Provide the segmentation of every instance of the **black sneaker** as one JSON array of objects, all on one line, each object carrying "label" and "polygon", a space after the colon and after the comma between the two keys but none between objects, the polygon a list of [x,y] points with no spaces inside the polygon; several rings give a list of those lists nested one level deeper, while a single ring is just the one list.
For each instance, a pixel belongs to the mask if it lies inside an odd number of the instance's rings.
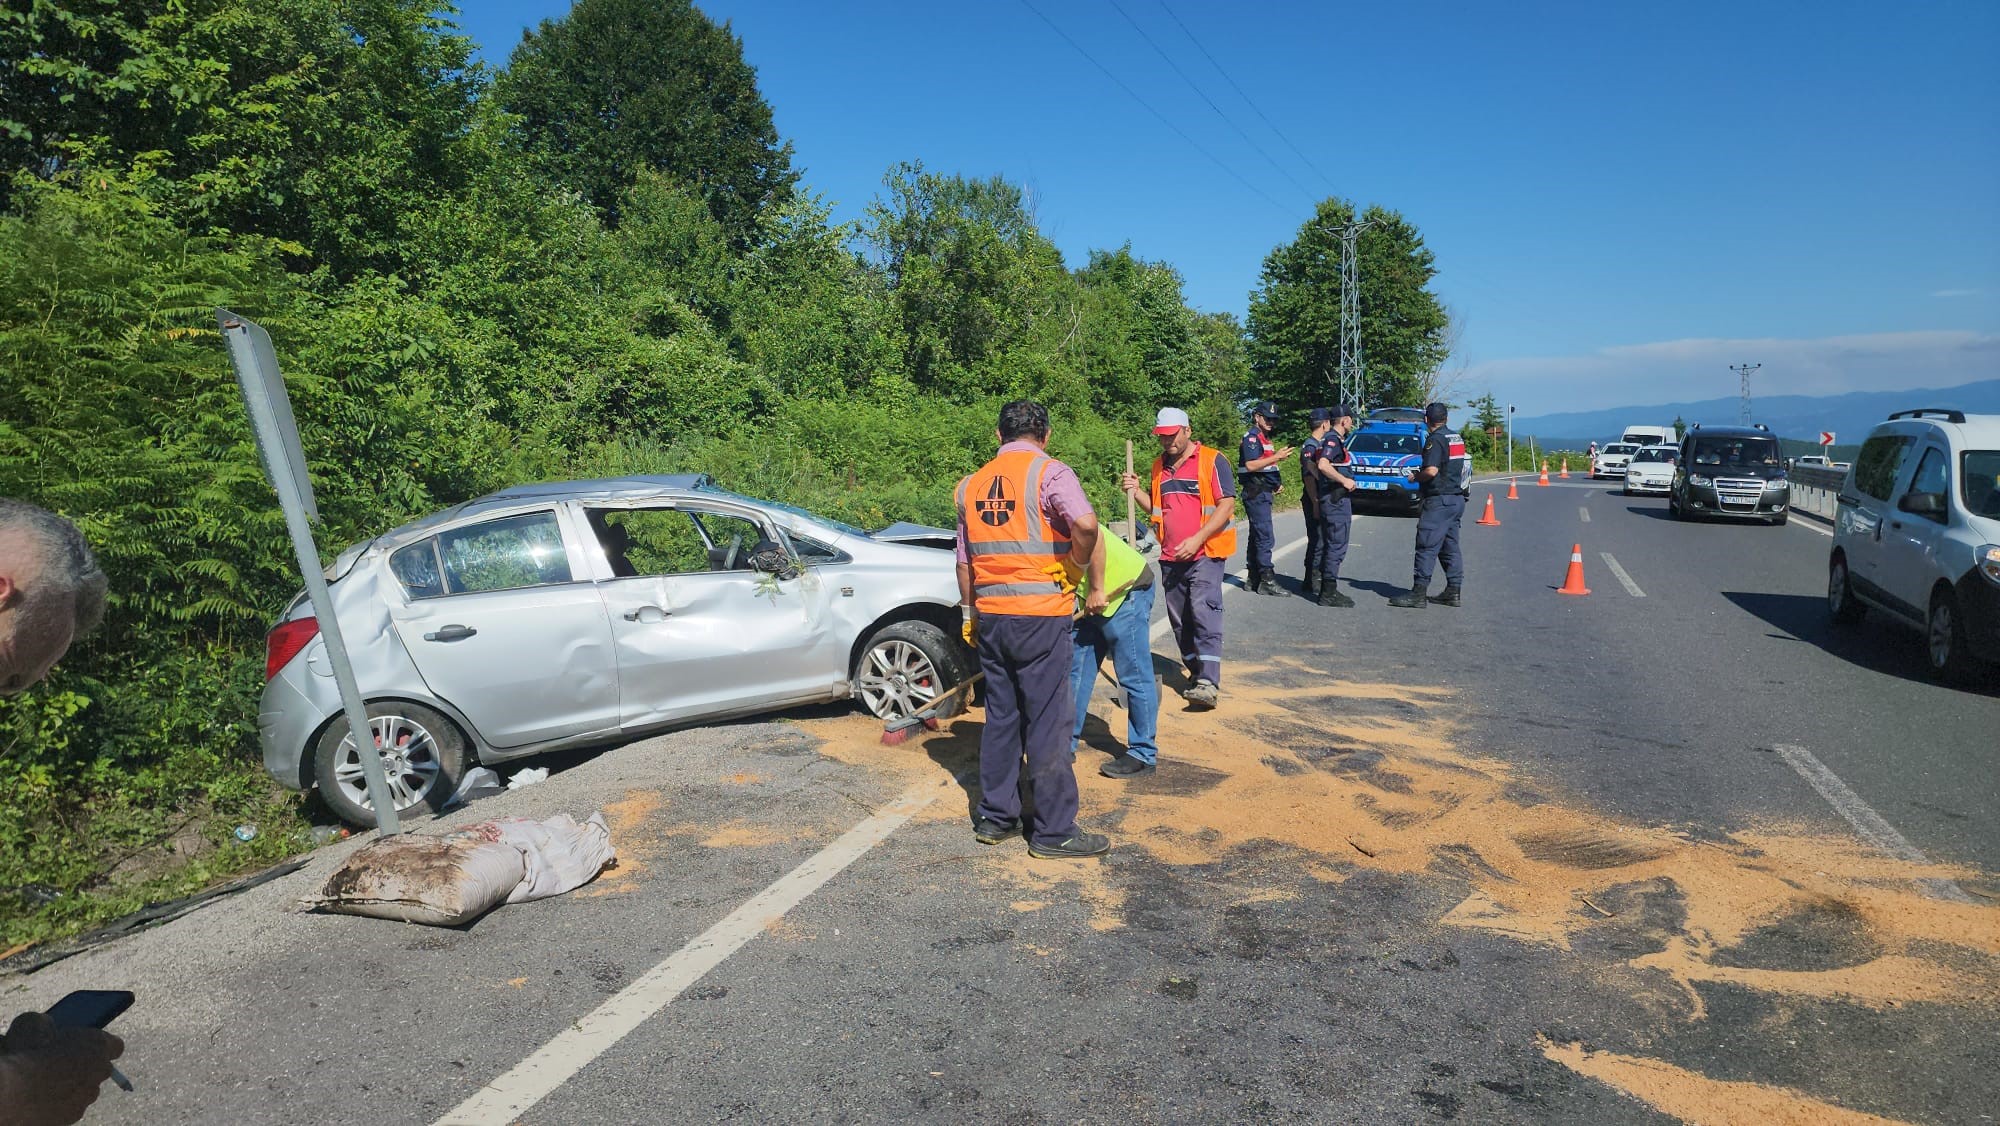
[{"label": "black sneaker", "polygon": [[1080,859],[1102,855],[1109,850],[1109,839],[1103,834],[1088,833],[1079,830],[1064,840],[1046,845],[1040,845],[1030,842],[1028,852],[1032,857],[1048,859]]},{"label": "black sneaker", "polygon": [[1338,608],[1351,608],[1355,606],[1354,600],[1336,588],[1328,587],[1319,595],[1317,602],[1320,606]]},{"label": "black sneaker", "polygon": [[980,844],[995,845],[1009,838],[1021,835],[1019,823],[1008,825],[981,817],[974,820],[974,830],[975,838]]},{"label": "black sneaker", "polygon": [[1257,593],[1268,596],[1279,597],[1291,597],[1290,592],[1277,584],[1274,580],[1266,579],[1256,588]]},{"label": "black sneaker", "polygon": [[1451,607],[1457,607],[1461,605],[1462,589],[1456,586],[1447,586],[1441,594],[1428,600],[1438,604]]},{"label": "black sneaker", "polygon": [[1425,592],[1414,589],[1406,593],[1390,599],[1388,604],[1393,607],[1404,608],[1424,608],[1429,600]]},{"label": "black sneaker", "polygon": [[1112,778],[1124,778],[1153,774],[1156,770],[1156,765],[1139,759],[1126,752],[1110,760],[1100,766],[1100,775]]}]

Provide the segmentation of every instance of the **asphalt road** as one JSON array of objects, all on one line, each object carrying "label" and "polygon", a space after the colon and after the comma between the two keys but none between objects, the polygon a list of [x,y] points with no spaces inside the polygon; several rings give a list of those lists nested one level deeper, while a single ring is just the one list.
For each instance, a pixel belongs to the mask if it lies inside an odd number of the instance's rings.
[{"label": "asphalt road", "polygon": [[[1079,759],[1086,824],[1113,834],[1103,862],[1036,862],[1015,842],[987,849],[967,831],[978,713],[925,740],[883,748],[869,723],[836,708],[674,734],[561,763],[548,783],[482,801],[444,823],[606,809],[622,863],[592,886],[554,900],[503,907],[464,929],[438,929],[288,910],[360,842],[327,848],[307,870],[24,978],[0,979],[8,1010],[44,1006],[74,987],[134,988],[140,1003],[118,1023],[136,1093],[108,1090],[88,1122],[437,1123],[490,1087],[534,1093],[521,1109],[459,1119],[543,1123],[813,1120],[1475,1122],[1849,1121],[1990,1122],[2000,1106],[1999,694],[1929,684],[1915,637],[1872,624],[1836,634],[1820,608],[1827,539],[1810,529],[1670,524],[1659,500],[1626,500],[1575,480],[1498,502],[1501,527],[1467,525],[1467,605],[1402,612],[1385,603],[1408,579],[1412,520],[1363,516],[1343,578],[1360,604],[1347,612],[1229,590],[1224,704],[1212,714],[1184,712],[1167,658],[1160,774],[1116,784],[1091,771],[1123,733],[1123,716],[1101,700]],[[728,921],[800,868],[824,884],[739,926]],[[622,1038],[580,1042],[605,1004],[640,1017]],[[673,976],[695,938],[728,955],[690,981]],[[1554,593],[1579,542],[1592,595]],[[887,810],[910,814],[873,843],[844,836]],[[1280,520],[1280,545],[1297,540],[1297,515]]]}]

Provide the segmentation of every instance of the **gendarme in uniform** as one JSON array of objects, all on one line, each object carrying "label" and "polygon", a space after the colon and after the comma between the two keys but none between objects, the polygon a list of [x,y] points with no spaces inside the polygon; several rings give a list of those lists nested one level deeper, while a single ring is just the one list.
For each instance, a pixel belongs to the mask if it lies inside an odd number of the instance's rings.
[{"label": "gendarme in uniform", "polygon": [[[1415,472],[1419,480],[1420,509],[1415,541],[1412,588],[1408,593],[1389,600],[1392,607],[1421,608],[1429,602],[1455,607],[1460,604],[1464,574],[1460,538],[1460,526],[1468,495],[1471,462],[1462,437],[1448,427],[1448,407],[1435,401],[1424,409],[1428,427],[1421,468]],[[1433,599],[1427,593],[1434,566],[1441,563],[1446,573],[1446,588]]]}]

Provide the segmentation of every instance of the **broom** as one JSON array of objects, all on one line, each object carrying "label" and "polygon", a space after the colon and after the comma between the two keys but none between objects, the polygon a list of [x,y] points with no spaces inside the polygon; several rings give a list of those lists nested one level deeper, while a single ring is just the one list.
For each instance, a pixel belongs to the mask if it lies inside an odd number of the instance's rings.
[{"label": "broom", "polygon": [[885,727],[880,739],[882,745],[893,746],[906,742],[918,728],[936,730],[941,726],[939,718],[946,708],[960,703],[973,686],[983,679],[984,671],[976,673],[939,697],[928,707],[905,718],[891,721]]}]

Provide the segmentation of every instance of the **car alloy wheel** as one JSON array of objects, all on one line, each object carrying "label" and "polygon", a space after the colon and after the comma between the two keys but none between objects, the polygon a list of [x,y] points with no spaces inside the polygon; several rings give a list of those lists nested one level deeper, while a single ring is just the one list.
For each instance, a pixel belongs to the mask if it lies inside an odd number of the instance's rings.
[{"label": "car alloy wheel", "polygon": [[970,655],[956,639],[947,636],[942,628],[926,621],[908,620],[891,623],[875,632],[865,644],[853,672],[854,693],[870,714],[885,720],[907,718],[930,706],[942,693],[962,682],[970,673]]},{"label": "car alloy wheel", "polygon": [[[449,797],[462,771],[466,756],[464,738],[450,720],[431,708],[403,701],[382,701],[368,704],[369,724],[375,746],[381,751],[387,784],[399,813],[426,805],[435,810]],[[321,736],[315,751],[315,772],[322,798],[338,816],[354,825],[371,826],[375,823],[374,806],[356,744],[343,717],[337,717]]]},{"label": "car alloy wheel", "polygon": [[1859,621],[1863,615],[1863,607],[1853,598],[1847,566],[1844,557],[1836,556],[1830,561],[1827,599],[1830,618],[1837,623],[1846,624]]}]

